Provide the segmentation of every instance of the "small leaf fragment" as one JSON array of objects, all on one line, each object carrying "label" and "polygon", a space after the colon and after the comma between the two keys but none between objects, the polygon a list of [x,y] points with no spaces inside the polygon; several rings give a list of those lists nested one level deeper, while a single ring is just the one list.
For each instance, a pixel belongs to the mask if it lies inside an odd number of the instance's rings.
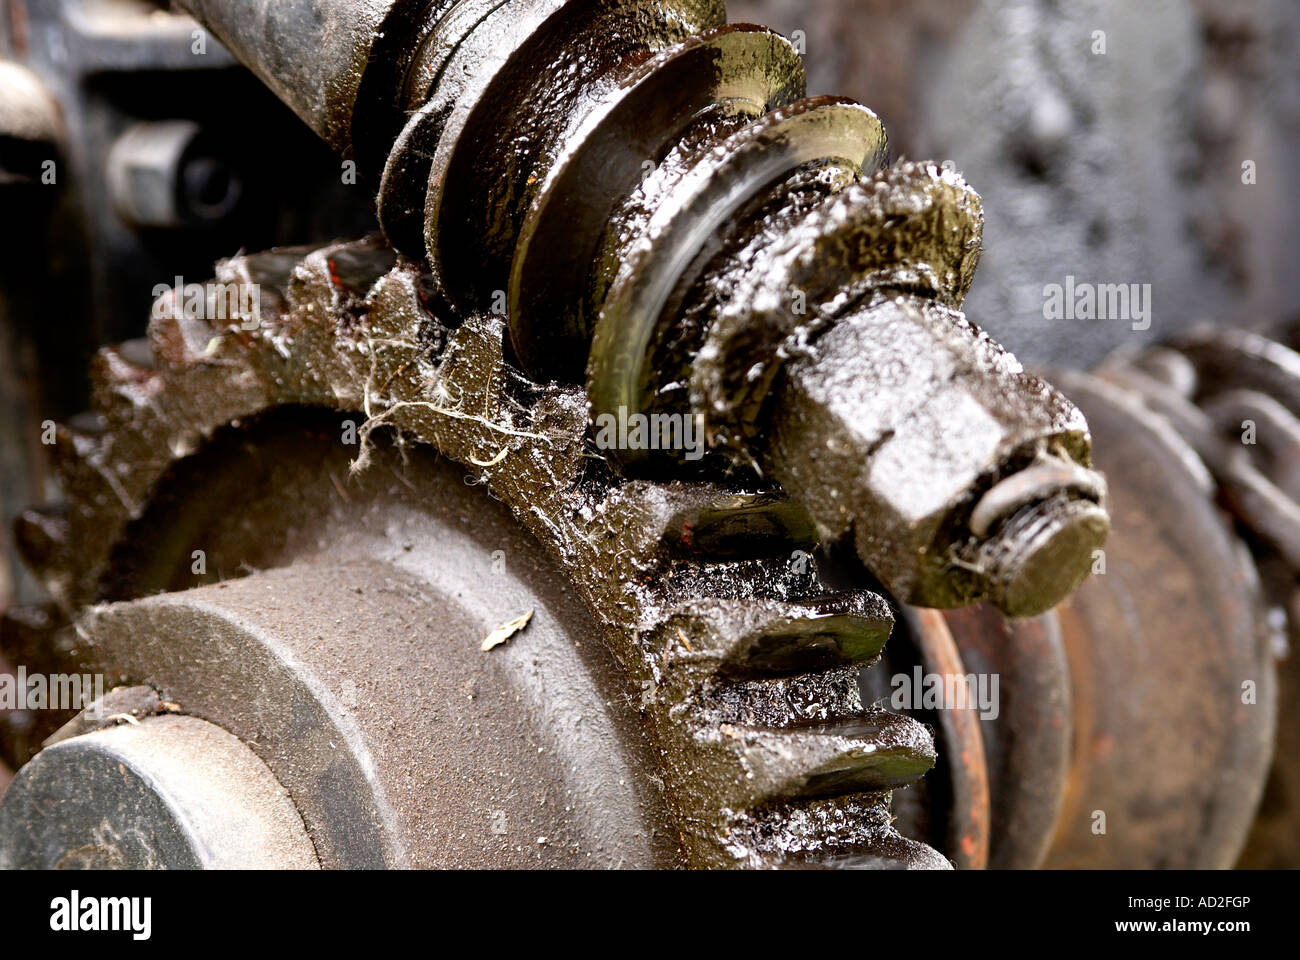
[{"label": "small leaf fragment", "polygon": [[481,645],[481,650],[486,652],[508,641],[512,636],[525,628],[534,614],[534,610],[530,609],[523,614],[502,624],[490,633],[483,641]]}]

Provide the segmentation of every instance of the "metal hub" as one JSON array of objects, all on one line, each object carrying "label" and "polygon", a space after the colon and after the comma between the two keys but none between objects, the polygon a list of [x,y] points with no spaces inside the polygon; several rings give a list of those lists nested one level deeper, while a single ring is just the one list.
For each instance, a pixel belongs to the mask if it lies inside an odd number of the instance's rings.
[{"label": "metal hub", "polygon": [[212,724],[191,716],[160,716],[87,734],[50,746],[25,768],[0,808],[0,869],[315,869],[318,861],[297,809],[268,769],[240,739]]}]

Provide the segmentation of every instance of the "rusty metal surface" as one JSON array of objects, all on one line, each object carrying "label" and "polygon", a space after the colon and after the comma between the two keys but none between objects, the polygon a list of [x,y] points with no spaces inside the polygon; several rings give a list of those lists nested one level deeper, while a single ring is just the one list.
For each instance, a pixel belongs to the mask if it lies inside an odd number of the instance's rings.
[{"label": "rusty metal surface", "polygon": [[1069,667],[1056,613],[1032,619],[1009,620],[988,606],[980,605],[943,613],[958,650],[964,673],[999,677],[998,716],[978,718],[987,772],[990,811],[988,866],[995,869],[1028,869],[1043,865],[1061,810],[1072,752],[1073,720]]},{"label": "rusty metal surface", "polygon": [[1243,866],[1284,866],[1296,863],[1300,822],[1295,801],[1300,770],[1296,745],[1300,727],[1291,718],[1297,692],[1294,650],[1297,627],[1297,573],[1300,556],[1300,419],[1300,357],[1286,344],[1249,331],[1202,328],[1176,338],[1156,350],[1116,353],[1102,368],[1104,376],[1133,390],[1150,408],[1161,411],[1202,458],[1214,477],[1218,502],[1231,513],[1260,570],[1263,591],[1270,608],[1261,628],[1278,663],[1279,718],[1276,748],[1257,819],[1240,862]]},{"label": "rusty metal surface", "polygon": [[1105,551],[1106,574],[1092,577],[1058,611],[1069,661],[1074,722],[1074,746],[1064,803],[1046,867],[1231,867],[1250,829],[1272,755],[1277,699],[1272,645],[1264,623],[1258,577],[1250,560],[1213,504],[1211,478],[1186,443],[1131,395],[1082,374],[1060,375],[1065,388],[1087,413],[1096,436],[1099,466],[1111,479],[1114,531]]},{"label": "rusty metal surface", "polygon": [[[939,741],[950,783],[947,846],[958,868],[982,869],[990,865],[991,804],[988,759],[975,703],[938,711]],[[967,672],[961,652],[942,612],[932,609],[910,611],[913,640],[919,650],[923,667],[928,673],[951,677],[965,676]]]}]

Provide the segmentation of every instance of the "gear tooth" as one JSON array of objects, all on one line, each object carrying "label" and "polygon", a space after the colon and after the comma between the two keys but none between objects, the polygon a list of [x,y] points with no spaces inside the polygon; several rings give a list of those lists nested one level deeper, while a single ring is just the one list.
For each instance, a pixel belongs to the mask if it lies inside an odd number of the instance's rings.
[{"label": "gear tooth", "polygon": [[57,429],[61,432],[65,433],[71,438],[86,441],[96,440],[106,434],[108,430],[108,424],[101,414],[94,411],[82,411],[70,417]]},{"label": "gear tooth", "polygon": [[328,251],[327,256],[331,284],[351,297],[364,300],[381,278],[390,273],[397,263],[397,254],[391,247],[374,237],[368,237],[361,240],[341,244]]},{"label": "gear tooth", "polygon": [[823,571],[809,553],[801,552],[790,557],[780,555],[770,558],[708,561],[706,557],[674,562],[665,576],[665,592],[675,602],[704,599],[745,603],[751,601],[810,602],[829,596],[835,589],[823,576]]},{"label": "gear tooth", "polygon": [[142,374],[156,370],[157,365],[150,341],[146,338],[135,338],[116,345],[115,352],[124,364],[130,365],[136,372],[137,379]]},{"label": "gear tooth", "polygon": [[770,805],[734,816],[726,829],[726,846],[732,851],[743,851],[748,866],[765,869],[951,869],[954,865],[931,847],[899,835],[892,822],[890,793],[878,792],[826,799],[800,800]]},{"label": "gear tooth", "polygon": [[14,521],[14,534],[17,547],[27,565],[40,576],[44,576],[58,561],[67,544],[69,535],[69,524],[66,507],[59,505],[25,509]]},{"label": "gear tooth", "polygon": [[654,630],[667,664],[695,673],[701,670],[735,676],[786,675],[850,664],[871,662],[878,656],[892,630],[893,618],[887,603],[872,591],[860,591],[804,601],[755,601],[743,604],[714,599],[685,602],[674,607]]},{"label": "gear tooth", "polygon": [[778,729],[722,724],[717,729],[718,741],[728,746],[739,769],[726,781],[736,793],[730,799],[733,807],[746,808],[783,800],[840,796],[865,792],[889,790],[915,781],[934,765],[936,755],[932,737],[922,724],[907,717],[880,711],[833,723]]},{"label": "gear tooth", "polygon": [[624,483],[612,494],[608,504],[611,527],[635,527],[641,531],[642,547],[648,552],[657,552],[664,558],[716,565],[729,561],[773,563],[774,558],[802,558],[807,569],[813,570],[812,553],[819,539],[815,526],[803,507],[778,491],[728,489],[706,483],[663,483],[635,480]]},{"label": "gear tooth", "polygon": [[953,870],[953,864],[931,846],[909,839],[891,830],[878,837],[848,849],[805,858],[795,861],[787,858],[774,865],[787,869],[794,868],[844,870]]},{"label": "gear tooth", "polygon": [[148,339],[142,338],[101,349],[92,360],[90,374],[93,401],[95,407],[109,423],[118,424],[131,419],[134,410],[158,392],[161,385],[152,348]]},{"label": "gear tooth", "polygon": [[218,332],[205,320],[185,317],[183,311],[176,308],[172,293],[168,292],[156,301],[147,336],[151,346],[151,352],[162,365],[175,369],[182,369],[204,361],[212,355],[220,341]]},{"label": "gear tooth", "polygon": [[366,299],[376,283],[397,264],[396,252],[372,238],[362,240],[336,244],[313,251],[301,260],[292,271],[285,296],[286,310],[297,316],[317,322],[331,322],[364,309]]},{"label": "gear tooth", "polygon": [[218,262],[216,270],[216,280],[227,293],[227,301],[234,309],[228,311],[226,319],[216,323],[212,317],[207,318],[216,328],[229,330],[243,341],[254,332],[277,324],[287,311],[288,292],[292,274],[306,254],[306,248],[275,249],[261,254],[243,254]]},{"label": "gear tooth", "polygon": [[812,547],[816,542],[816,533],[812,520],[801,506],[781,493],[727,493],[678,505],[661,530],[661,538],[672,552],[679,555],[706,555],[717,558],[787,554],[797,547]]},{"label": "gear tooth", "polygon": [[56,427],[55,442],[51,448],[52,468],[68,501],[85,511],[121,503],[122,499],[106,466],[110,435],[105,418],[97,412],[87,411],[76,415]]},{"label": "gear tooth", "polygon": [[55,429],[55,441],[51,448],[51,461],[55,472],[66,487],[69,480],[83,471],[91,460],[97,458],[105,443],[108,430],[107,420],[98,411],[84,411],[57,425]]}]

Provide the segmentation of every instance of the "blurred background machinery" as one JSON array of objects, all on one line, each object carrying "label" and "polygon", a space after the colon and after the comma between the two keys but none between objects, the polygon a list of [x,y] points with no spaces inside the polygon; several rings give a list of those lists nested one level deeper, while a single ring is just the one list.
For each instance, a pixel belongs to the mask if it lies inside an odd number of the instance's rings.
[{"label": "blurred background machinery", "polygon": [[[272,94],[187,14],[137,0],[12,1],[0,19],[0,189],[12,221],[0,274],[3,505],[43,586],[29,576],[10,539],[0,560],[1,654],[31,670],[111,669],[140,734],[56,732],[71,715],[0,713],[4,761],[18,767],[49,744],[0,819],[11,863],[202,864],[214,837],[263,836],[257,850],[217,842],[218,863],[358,865],[539,863],[1022,867],[1295,865],[1300,788],[1296,726],[1276,714],[1299,693],[1291,623],[1300,539],[1300,357],[1291,352],[1300,295],[1287,273],[1296,237],[1300,14],[1285,2],[1211,3],[730,3],[731,20],[766,23],[789,37],[813,92],[855,95],[885,122],[893,156],[935,160],[882,172],[884,205],[929,192],[944,222],[983,226],[983,261],[953,269],[952,293],[908,279],[908,300],[851,313],[780,374],[770,459],[758,401],[727,408],[727,442],[798,496],[718,473],[625,480],[584,453],[583,393],[557,385],[517,324],[549,307],[511,294],[510,329],[466,306],[499,250],[471,233],[473,189],[455,192],[437,232],[424,226],[429,134],[412,121],[384,171],[393,132],[321,110],[339,91],[294,71],[329,66],[331,54],[200,1],[193,8],[280,96]],[[829,502],[854,484],[808,468],[838,397],[820,391],[839,369],[977,348],[940,337],[962,302],[972,318],[1029,364],[1042,365],[1087,418],[1102,493],[1064,405],[1039,426],[1044,460],[1009,461],[926,536],[1019,544],[917,562],[875,491],[846,553]],[[225,260],[219,277],[261,290],[257,330],[233,335],[154,308],[159,283],[208,277],[218,258],[292,243],[299,246]],[[1000,710],[886,710],[891,679],[914,671],[1000,677]],[[1045,320],[1044,289],[1065,282],[1149,285],[1151,319]],[[379,444],[361,481],[347,477],[356,450],[329,441],[378,399],[400,442]],[[676,383],[625,376],[629,354],[597,333],[592,395],[614,382],[662,402]],[[410,637],[483,633],[527,608],[536,619],[496,657]],[[840,185],[833,170],[815,183],[786,182],[761,226]],[[429,4],[422,11],[444,36],[490,20],[485,9]],[[196,757],[242,784],[239,797],[204,795]],[[1093,574],[1071,599],[1042,616],[1008,621],[1077,582],[1080,559]],[[571,268],[539,226],[538,278]],[[505,505],[493,504],[419,444],[446,454]],[[684,36],[711,24],[703,4],[681,4]],[[742,342],[755,325],[749,313],[735,331],[713,324],[710,343]],[[375,191],[389,241],[327,242],[373,231]],[[1054,404],[1048,391],[1007,420],[1027,424]],[[869,177],[883,159],[864,149],[844,181]],[[653,369],[687,347],[659,332]],[[731,403],[741,379],[718,363],[719,396]],[[745,280],[724,266],[703,271],[717,290]],[[1104,497],[1112,534],[1102,550],[1093,509]],[[764,244],[742,230],[722,260]],[[944,271],[942,245],[908,260]],[[85,843],[88,828],[108,819],[119,834]],[[766,82],[788,85],[777,44]],[[627,289],[654,289],[653,258]],[[705,137],[745,132],[720,115]],[[868,460],[897,433],[892,426],[865,447]],[[99,775],[120,761],[139,783]],[[905,400],[933,387],[886,383]],[[249,812],[242,826],[220,817],[232,805]],[[980,191],[971,210],[956,173]],[[493,580],[500,553],[516,575]],[[634,244],[609,255],[636,264]]]}]

